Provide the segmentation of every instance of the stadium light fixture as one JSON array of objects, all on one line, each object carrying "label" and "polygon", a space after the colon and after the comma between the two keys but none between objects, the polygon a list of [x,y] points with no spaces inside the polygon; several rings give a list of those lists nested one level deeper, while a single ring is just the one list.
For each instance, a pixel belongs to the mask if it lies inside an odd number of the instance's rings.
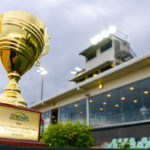
[{"label": "stadium light fixture", "polygon": [[116,31],[116,26],[113,25],[109,27],[108,30],[109,34],[115,34],[117,30]]},{"label": "stadium light fixture", "polygon": [[97,42],[96,38],[91,38],[90,42],[94,45],[98,43]]},{"label": "stadium light fixture", "polygon": [[104,30],[99,34],[98,34],[94,37],[90,39],[91,44],[95,45],[96,44],[105,38],[107,38],[111,35],[109,34],[115,34],[117,30],[116,31],[116,26],[113,25],[109,27],[108,30]]},{"label": "stadium light fixture", "polygon": [[95,36],[95,40],[98,42],[102,40],[103,38],[101,34],[98,34]]},{"label": "stadium light fixture", "polygon": [[70,74],[72,74],[76,75],[78,73],[75,71],[70,71]]},{"label": "stadium light fixture", "polygon": [[74,74],[75,75],[79,72],[83,70],[79,67],[75,67],[73,71],[70,71],[70,74]]},{"label": "stadium light fixture", "polygon": [[109,32],[107,30],[103,30],[101,33],[101,34],[103,38],[103,39],[109,37]]},{"label": "stadium light fixture", "polygon": [[47,70],[46,70],[42,67],[38,67],[40,68],[36,70],[39,74],[40,72],[40,75],[46,75],[48,73]]},{"label": "stadium light fixture", "polygon": [[75,69],[73,70],[80,72],[82,69],[79,67],[75,67]]}]

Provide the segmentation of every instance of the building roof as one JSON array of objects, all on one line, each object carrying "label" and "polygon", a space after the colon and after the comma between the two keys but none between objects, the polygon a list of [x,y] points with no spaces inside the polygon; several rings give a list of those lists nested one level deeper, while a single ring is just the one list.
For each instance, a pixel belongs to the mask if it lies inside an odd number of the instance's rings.
[{"label": "building roof", "polygon": [[90,78],[82,82],[77,84],[69,89],[54,96],[47,99],[43,100],[43,102],[38,102],[30,106],[30,108],[36,108],[40,107],[43,103],[48,104],[54,101],[57,101],[62,99],[63,98],[70,96],[70,95],[78,93],[80,88],[83,89],[87,89],[95,85],[96,83],[98,86],[98,82],[101,78],[103,81],[107,80],[111,80],[116,76],[120,76],[120,75],[125,73],[125,72],[133,70],[138,70],[136,69],[141,68],[146,65],[150,65],[150,52],[142,56],[134,58],[117,66],[116,66],[113,68],[99,74],[96,77]]},{"label": "building roof", "polygon": [[93,51],[94,51],[101,46],[113,38],[113,37],[125,42],[127,42],[129,45],[129,42],[128,42],[113,34],[111,35],[107,38],[106,38],[94,45],[92,45],[86,49],[79,53],[79,55],[81,55],[85,56]]},{"label": "building roof", "polygon": [[101,67],[107,64],[113,63],[115,61],[107,61],[101,64],[99,64],[93,68],[92,68],[88,70],[82,71],[84,72],[79,73],[79,75],[77,75],[72,79],[69,81],[75,81],[81,78],[85,75],[93,71],[99,67]]},{"label": "building roof", "polygon": [[111,40],[110,36],[109,38],[104,39],[96,44],[94,45],[92,45],[83,51],[78,54],[81,55],[85,56],[90,53],[94,51],[101,46],[107,42]]}]

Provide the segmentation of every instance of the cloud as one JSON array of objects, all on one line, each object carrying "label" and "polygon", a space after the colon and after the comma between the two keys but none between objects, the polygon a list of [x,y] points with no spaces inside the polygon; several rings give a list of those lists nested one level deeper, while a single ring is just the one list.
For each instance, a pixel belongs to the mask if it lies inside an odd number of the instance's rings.
[{"label": "cloud", "polygon": [[98,16],[102,15],[103,16],[107,16],[108,14],[107,8],[106,10],[104,7],[100,7],[96,5],[84,4],[79,4],[79,6],[77,7],[72,7],[69,9],[65,10],[65,14],[67,18],[68,18],[71,23],[73,23],[81,21],[81,22],[86,20],[87,19],[91,21],[92,21],[98,18]]},{"label": "cloud", "polygon": [[[145,0],[141,1],[131,0],[122,1],[118,0],[81,0],[37,0],[28,0],[24,1],[16,0],[0,0],[1,4],[0,13],[10,10],[21,10],[29,12],[37,16],[44,22],[51,37],[50,44],[50,52],[45,56],[41,60],[41,65],[48,70],[48,74],[44,78],[44,100],[66,89],[70,88],[74,84],[67,81],[72,77],[69,72],[76,66],[83,68],[85,67],[85,59],[77,54],[87,48],[90,44],[89,39],[102,30],[108,28],[108,26],[113,24],[117,26],[120,31],[128,35],[128,39],[132,47],[138,55],[141,55],[149,50],[150,28],[149,30],[150,14],[150,8],[149,10],[150,1]],[[29,104],[33,101],[39,101],[41,93],[41,76],[36,72],[36,68],[34,67],[26,73],[22,78],[19,83],[24,98]],[[7,74],[0,66],[0,73],[1,79],[0,92],[8,83]]]}]

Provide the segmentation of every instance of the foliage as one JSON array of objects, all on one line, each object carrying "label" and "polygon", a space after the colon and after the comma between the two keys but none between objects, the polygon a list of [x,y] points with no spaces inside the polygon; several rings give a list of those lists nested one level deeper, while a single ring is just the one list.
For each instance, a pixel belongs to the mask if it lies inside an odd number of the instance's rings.
[{"label": "foliage", "polygon": [[47,144],[47,146],[52,147],[54,147],[59,148],[57,147],[66,148],[85,147],[88,147],[86,148],[93,146],[94,142],[94,141],[91,134],[91,127],[85,125],[87,124],[83,123],[85,124],[81,124],[80,122],[68,122],[68,121],[64,123],[59,122],[58,124],[50,124],[47,129],[46,128],[43,134],[41,140]]}]

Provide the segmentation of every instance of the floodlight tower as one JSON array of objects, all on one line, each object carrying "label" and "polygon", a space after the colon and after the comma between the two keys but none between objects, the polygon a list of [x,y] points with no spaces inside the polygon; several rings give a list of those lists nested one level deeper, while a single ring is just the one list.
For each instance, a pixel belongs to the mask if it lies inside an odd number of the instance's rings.
[{"label": "floodlight tower", "polygon": [[43,99],[43,91],[44,79],[44,75],[46,75],[48,73],[47,70],[46,71],[43,67],[39,67],[37,70],[38,74],[39,72],[42,77],[41,88],[41,102]]}]

